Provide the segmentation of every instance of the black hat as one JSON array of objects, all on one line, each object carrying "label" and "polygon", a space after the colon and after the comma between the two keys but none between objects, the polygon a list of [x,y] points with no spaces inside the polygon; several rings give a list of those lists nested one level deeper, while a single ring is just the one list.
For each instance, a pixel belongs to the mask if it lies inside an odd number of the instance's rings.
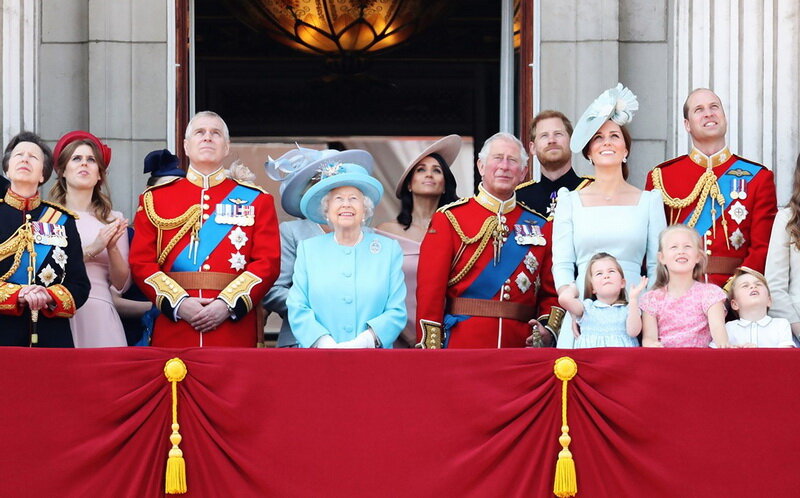
[{"label": "black hat", "polygon": [[179,167],[179,158],[166,149],[152,151],[144,158],[144,173],[150,173],[152,177],[175,176],[186,177],[186,172]]}]

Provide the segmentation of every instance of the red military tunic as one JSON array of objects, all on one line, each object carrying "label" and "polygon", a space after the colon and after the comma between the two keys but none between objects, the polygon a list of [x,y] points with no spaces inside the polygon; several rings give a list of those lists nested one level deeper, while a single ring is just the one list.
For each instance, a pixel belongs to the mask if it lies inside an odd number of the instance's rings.
[{"label": "red military tunic", "polygon": [[[693,148],[689,155],[682,156],[657,166],[647,175],[646,190],[658,189],[662,191],[668,223],[684,223],[697,229],[704,241],[709,258],[708,281],[723,287],[738,267],[743,265],[763,273],[772,225],[777,209],[776,193],[773,173],[765,167],[732,154],[725,148],[710,157]],[[705,201],[707,211],[712,206],[717,216],[714,221],[701,227],[703,220],[697,205]],[[714,176],[705,174],[710,169]],[[723,206],[719,201],[721,197],[725,201]]]},{"label": "red military tunic", "polygon": [[[502,347],[523,347],[532,330],[526,319],[538,317],[544,326],[553,307],[557,307],[557,297],[553,282],[551,268],[551,225],[539,215],[533,215],[515,202],[515,198],[502,202],[492,197],[480,187],[478,195],[441,208],[432,218],[431,225],[422,244],[417,275],[417,313],[416,318],[418,339],[422,337],[422,320],[448,329],[446,347],[455,348],[497,348],[499,338]],[[491,308],[496,302],[509,303],[528,313],[528,318],[518,319],[459,314],[452,306],[457,299],[467,297],[474,298],[486,300]],[[510,253],[502,252],[500,262],[495,266],[494,238],[490,230],[498,219],[498,212],[503,216],[500,223],[508,228],[503,250],[511,249]],[[518,245],[515,237],[517,225],[530,227],[535,224],[541,230],[540,245],[532,245],[529,240]],[[476,288],[476,280],[495,283]],[[473,261],[482,244],[485,248]],[[554,328],[560,327],[560,319]]]},{"label": "red military tunic", "polygon": [[[206,177],[190,167],[186,178],[148,189],[141,197],[135,220],[135,232],[129,258],[133,276],[137,284],[162,312],[154,326],[152,345],[166,347],[211,346],[255,347],[259,334],[256,314],[253,310],[278,276],[280,260],[280,241],[272,196],[257,187],[228,179],[222,168]],[[175,309],[182,299],[189,297],[221,298],[228,306],[232,316],[214,330],[201,335],[184,320],[174,321]]]}]

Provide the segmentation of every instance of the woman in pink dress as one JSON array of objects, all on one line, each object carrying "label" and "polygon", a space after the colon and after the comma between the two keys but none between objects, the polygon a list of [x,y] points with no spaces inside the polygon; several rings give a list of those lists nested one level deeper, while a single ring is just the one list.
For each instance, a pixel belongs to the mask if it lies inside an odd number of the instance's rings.
[{"label": "woman in pink dress", "polygon": [[456,180],[449,167],[458,155],[461,145],[461,137],[457,135],[449,135],[439,140],[425,149],[410,163],[401,176],[396,187],[396,195],[401,201],[401,210],[395,221],[385,222],[376,227],[376,232],[393,239],[399,243],[403,252],[403,269],[407,291],[406,295],[407,323],[394,345],[395,348],[412,348],[416,342],[415,316],[416,312],[416,276],[421,243],[426,233],[432,216],[439,207],[457,200],[456,192]]},{"label": "woman in pink dress", "polygon": [[85,266],[92,287],[87,301],[70,320],[75,347],[110,347],[127,345],[124,330],[119,316],[113,305],[110,285],[122,293],[129,285],[127,221],[120,212],[112,211],[110,197],[105,193],[106,171],[111,158],[111,150],[95,136],[85,131],[73,131],[61,137],[54,150],[55,168],[58,177],[50,192],[50,198],[78,214],[77,227],[81,237]]}]

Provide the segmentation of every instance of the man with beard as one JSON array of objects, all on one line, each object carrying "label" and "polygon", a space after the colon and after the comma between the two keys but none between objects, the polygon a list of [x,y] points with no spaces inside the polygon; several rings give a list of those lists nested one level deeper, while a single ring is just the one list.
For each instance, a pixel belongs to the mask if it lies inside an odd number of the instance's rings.
[{"label": "man with beard", "polygon": [[571,122],[563,113],[553,110],[546,110],[541,112],[532,120],[529,135],[529,149],[532,155],[536,156],[541,166],[541,178],[538,182],[533,180],[528,181],[519,185],[516,193],[518,202],[548,217],[552,216],[555,208],[557,192],[562,186],[570,190],[579,190],[592,182],[591,178],[578,176],[572,168],[571,155],[569,144],[573,129]]}]

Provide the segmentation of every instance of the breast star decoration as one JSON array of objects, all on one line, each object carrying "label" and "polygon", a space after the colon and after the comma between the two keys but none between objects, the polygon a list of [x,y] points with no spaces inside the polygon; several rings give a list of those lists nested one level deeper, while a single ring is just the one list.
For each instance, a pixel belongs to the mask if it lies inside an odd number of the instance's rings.
[{"label": "breast star decoration", "polygon": [[731,235],[729,239],[733,247],[737,250],[745,244],[745,238],[741,230],[737,228]]},{"label": "breast star decoration", "polygon": [[55,270],[48,264],[42,269],[38,275],[39,280],[43,283],[45,287],[49,287],[55,280],[57,276]]},{"label": "breast star decoration", "polygon": [[531,274],[534,274],[538,268],[539,263],[536,257],[533,254],[529,253],[524,257],[524,264]]},{"label": "breast star decoration", "polygon": [[516,276],[515,282],[522,293],[525,293],[531,286],[531,281],[525,273],[521,272]]},{"label": "breast star decoration", "polygon": [[56,247],[53,251],[53,258],[56,263],[64,270],[68,259],[68,258],[64,250],[60,247]]},{"label": "breast star decoration", "polygon": [[741,224],[747,216],[749,214],[745,206],[741,202],[737,201],[732,204],[728,212],[730,216],[737,224]]},{"label": "breast star decoration", "polygon": [[249,239],[245,233],[241,228],[237,226],[234,230],[232,230],[228,236],[230,241],[237,251],[241,250]]},{"label": "breast star decoration", "polygon": [[231,254],[231,258],[228,260],[231,264],[231,268],[235,270],[240,271],[244,269],[246,265],[246,259],[241,253],[237,252]]}]

